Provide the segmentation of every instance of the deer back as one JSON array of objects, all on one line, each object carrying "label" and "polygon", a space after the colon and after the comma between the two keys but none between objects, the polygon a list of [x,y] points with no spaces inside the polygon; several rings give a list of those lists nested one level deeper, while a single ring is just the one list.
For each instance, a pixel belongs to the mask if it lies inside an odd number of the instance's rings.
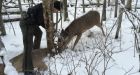
[{"label": "deer back", "polygon": [[82,33],[96,25],[99,25],[100,23],[100,14],[96,11],[89,11],[89,12],[82,16],[78,18],[71,22],[71,24],[64,30],[66,31],[63,31],[61,35],[64,37],[72,35],[77,35]]}]

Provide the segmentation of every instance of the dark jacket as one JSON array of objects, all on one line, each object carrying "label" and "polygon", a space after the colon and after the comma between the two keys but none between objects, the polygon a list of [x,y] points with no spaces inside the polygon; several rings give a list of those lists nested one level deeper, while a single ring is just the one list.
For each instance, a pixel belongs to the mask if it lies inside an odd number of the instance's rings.
[{"label": "dark jacket", "polygon": [[30,18],[32,23],[35,25],[40,25],[44,27],[45,27],[44,22],[43,14],[43,10],[42,3],[39,4],[34,6],[35,7],[28,8],[27,15],[28,13],[28,18]]}]

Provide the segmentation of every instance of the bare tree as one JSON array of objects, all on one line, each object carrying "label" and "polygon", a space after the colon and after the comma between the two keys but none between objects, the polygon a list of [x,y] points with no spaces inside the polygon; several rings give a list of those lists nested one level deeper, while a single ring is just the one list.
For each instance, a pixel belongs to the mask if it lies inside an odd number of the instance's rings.
[{"label": "bare tree", "polygon": [[[0,27],[1,35],[6,35],[6,33],[5,28],[3,23],[2,14],[0,14]],[[0,13],[2,12],[1,9],[2,11],[2,6],[3,0],[0,0]]]},{"label": "bare tree", "polygon": [[[123,8],[121,6],[119,9],[119,13],[117,25],[118,25],[115,37],[116,40],[118,37],[121,26],[123,13]],[[125,4],[125,0],[121,0],[121,3]]]},{"label": "bare tree", "polygon": [[136,0],[135,9],[136,12],[138,0]]},{"label": "bare tree", "polygon": [[77,4],[78,0],[76,0],[75,7],[74,19],[76,19],[77,8]]},{"label": "bare tree", "polygon": [[102,13],[102,20],[105,21],[106,19],[106,0],[104,0]]},{"label": "bare tree", "polygon": [[67,0],[63,0],[64,4],[64,20],[65,22],[68,17],[68,13],[67,6]]},{"label": "bare tree", "polygon": [[47,39],[47,52],[52,54],[55,53],[51,50],[54,48],[54,34],[53,36],[54,30],[53,20],[52,13],[52,9],[51,11],[52,7],[52,4],[50,4],[54,1],[52,0],[43,0],[43,5],[44,9],[43,7],[44,11],[43,10],[44,14],[44,21],[46,26],[47,32],[47,37],[46,35]]},{"label": "bare tree", "polygon": [[[2,63],[0,63],[0,67],[1,71],[0,69],[0,75],[4,75],[5,62],[4,61],[4,55],[2,53],[0,56],[0,61],[1,59]],[[0,52],[3,50],[5,50],[5,47],[3,42],[0,36]]]},{"label": "bare tree", "polygon": [[22,1],[18,0],[19,7],[21,15],[21,17],[23,17],[22,13],[22,9],[21,2]]},{"label": "bare tree", "polygon": [[118,0],[115,0],[115,12],[114,17],[117,17],[118,5]]},{"label": "bare tree", "polygon": [[119,10],[119,14],[117,23],[117,27],[118,25],[115,37],[116,40],[118,37],[121,26],[123,13],[123,8],[120,8]]},{"label": "bare tree", "polygon": [[85,13],[85,0],[82,0],[83,4],[83,13]]},{"label": "bare tree", "polygon": [[108,6],[110,6],[110,0],[108,0]]},{"label": "bare tree", "polygon": [[102,0],[96,0],[97,2],[97,7],[100,7],[100,1]]},{"label": "bare tree", "polygon": [[125,6],[125,0],[121,0],[121,1]]},{"label": "bare tree", "polygon": [[132,10],[132,4],[131,6],[132,0],[127,0],[127,3],[125,7],[128,11]]}]

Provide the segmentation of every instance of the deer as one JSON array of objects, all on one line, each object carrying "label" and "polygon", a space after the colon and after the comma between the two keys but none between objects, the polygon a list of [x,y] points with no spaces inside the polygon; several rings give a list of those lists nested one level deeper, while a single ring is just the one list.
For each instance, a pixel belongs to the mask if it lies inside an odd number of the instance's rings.
[{"label": "deer", "polygon": [[64,31],[63,28],[60,34],[60,38],[58,38],[58,51],[62,51],[61,50],[66,48],[66,47],[75,35],[76,36],[77,36],[75,41],[74,44],[74,45],[72,49],[74,49],[80,38],[81,38],[82,34],[83,33],[91,28],[96,25],[97,26],[101,29],[104,36],[105,36],[105,34],[101,23],[100,22],[100,15],[98,11],[91,10],[84,15],[72,21]]},{"label": "deer", "polygon": [[[43,71],[47,70],[48,67],[47,66],[43,60],[46,56],[46,49],[39,49],[41,50],[36,49],[32,51],[33,63],[35,69],[36,67],[38,71]],[[23,53],[21,53],[21,54],[11,59],[10,61],[12,64],[14,68],[15,66],[15,68],[18,72],[22,72],[23,70],[22,69],[23,57]]]}]

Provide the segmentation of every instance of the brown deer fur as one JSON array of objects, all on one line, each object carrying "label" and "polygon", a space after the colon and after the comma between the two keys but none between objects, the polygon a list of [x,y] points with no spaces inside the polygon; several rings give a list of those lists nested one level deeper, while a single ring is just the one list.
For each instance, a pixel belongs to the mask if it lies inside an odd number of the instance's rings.
[{"label": "brown deer fur", "polygon": [[61,49],[65,49],[67,45],[71,40],[74,36],[78,36],[77,37],[74,44],[73,48],[73,50],[75,46],[81,37],[82,33],[96,25],[97,26],[100,28],[101,28],[103,35],[105,35],[104,32],[104,31],[100,22],[100,16],[99,12],[95,11],[89,11],[89,12],[82,16],[78,18],[71,22],[71,23],[64,31],[62,30],[60,35],[61,35],[62,38],[59,39],[59,43],[58,47],[59,49],[57,50]]},{"label": "brown deer fur", "polygon": [[[33,50],[32,52],[33,62],[34,68],[38,68],[38,70],[46,70],[47,69],[47,65],[46,65],[44,61],[43,63],[43,58],[47,57],[46,56],[46,49],[41,49],[39,50]],[[19,72],[23,71],[22,70],[23,56],[23,55],[23,53],[19,55],[10,60],[15,68],[17,68],[15,69]]]}]

